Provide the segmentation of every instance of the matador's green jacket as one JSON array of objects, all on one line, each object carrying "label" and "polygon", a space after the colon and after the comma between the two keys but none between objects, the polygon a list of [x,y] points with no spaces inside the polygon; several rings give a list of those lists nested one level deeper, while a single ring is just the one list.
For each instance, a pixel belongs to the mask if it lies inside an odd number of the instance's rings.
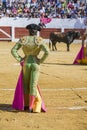
[{"label": "matador's green jacket", "polygon": [[[36,87],[38,83],[39,73],[40,67],[40,63],[43,63],[48,56],[49,54],[49,49],[45,42],[44,41],[41,37],[33,36],[25,36],[21,38],[20,39],[14,46],[11,51],[12,55],[14,56],[17,61],[22,62],[20,61],[24,60],[23,69],[23,77],[24,89],[24,93],[30,93],[28,94],[32,95],[36,96],[37,94],[37,92]],[[24,58],[19,55],[18,51],[21,47],[25,56],[24,57]]]}]

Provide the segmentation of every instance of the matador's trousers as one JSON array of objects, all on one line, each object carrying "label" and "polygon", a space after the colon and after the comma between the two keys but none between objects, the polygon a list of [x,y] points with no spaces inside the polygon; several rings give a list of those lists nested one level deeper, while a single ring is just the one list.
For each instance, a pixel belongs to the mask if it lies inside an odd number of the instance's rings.
[{"label": "matador's trousers", "polygon": [[[41,106],[41,98],[38,92],[37,87],[38,81],[40,70],[40,66],[37,62],[37,58],[35,56],[31,56],[30,54],[30,56],[26,58],[23,66],[23,82],[24,86],[23,84],[24,88],[25,102],[25,106],[26,106],[32,101],[27,101],[30,100],[28,96],[28,95],[31,96],[35,96],[36,97],[37,107],[39,104],[39,110]],[[26,100],[27,99],[29,100]]]}]

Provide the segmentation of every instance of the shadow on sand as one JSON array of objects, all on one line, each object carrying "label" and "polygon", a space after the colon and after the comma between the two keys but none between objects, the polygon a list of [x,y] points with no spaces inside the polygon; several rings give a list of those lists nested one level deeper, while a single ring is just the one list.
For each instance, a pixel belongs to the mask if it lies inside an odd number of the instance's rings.
[{"label": "shadow on sand", "polygon": [[21,112],[18,110],[13,109],[11,104],[0,104],[0,111],[4,111],[18,113],[16,112]]},{"label": "shadow on sand", "polygon": [[43,63],[44,66],[45,64],[48,65],[60,65],[73,66],[87,66],[86,64],[82,65],[84,64],[74,64],[62,63]]}]

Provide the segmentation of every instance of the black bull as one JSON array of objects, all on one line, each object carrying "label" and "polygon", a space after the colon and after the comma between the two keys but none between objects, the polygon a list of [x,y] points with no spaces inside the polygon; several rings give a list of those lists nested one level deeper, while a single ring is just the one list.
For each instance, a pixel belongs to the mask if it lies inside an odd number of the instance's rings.
[{"label": "black bull", "polygon": [[[70,51],[70,45],[75,39],[79,39],[80,37],[80,32],[78,31],[70,31],[61,33],[57,32],[51,32],[50,35],[49,40],[50,40],[49,42],[49,46],[50,50],[52,46],[52,48],[53,52],[55,50],[57,50],[56,43],[58,42],[62,42],[66,43],[67,47],[67,51]],[[51,45],[51,44],[52,44],[53,45]]]}]

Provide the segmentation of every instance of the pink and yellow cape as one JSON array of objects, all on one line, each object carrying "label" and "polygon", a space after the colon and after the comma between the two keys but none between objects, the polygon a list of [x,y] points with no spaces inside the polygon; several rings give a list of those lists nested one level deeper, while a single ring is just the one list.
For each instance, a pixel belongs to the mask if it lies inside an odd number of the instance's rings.
[{"label": "pink and yellow cape", "polygon": [[[23,71],[21,70],[17,83],[14,95],[13,104],[12,102],[12,107],[17,110],[24,110],[24,97],[23,84]],[[46,109],[43,99],[42,100],[41,111],[44,112],[46,112]],[[39,93],[42,99],[41,91],[38,85],[37,84],[37,88]],[[22,63],[21,65],[23,65]]]},{"label": "pink and yellow cape", "polygon": [[87,48],[86,46],[85,48],[83,43],[82,46],[75,59],[73,63],[74,64],[78,64],[87,65]]}]

